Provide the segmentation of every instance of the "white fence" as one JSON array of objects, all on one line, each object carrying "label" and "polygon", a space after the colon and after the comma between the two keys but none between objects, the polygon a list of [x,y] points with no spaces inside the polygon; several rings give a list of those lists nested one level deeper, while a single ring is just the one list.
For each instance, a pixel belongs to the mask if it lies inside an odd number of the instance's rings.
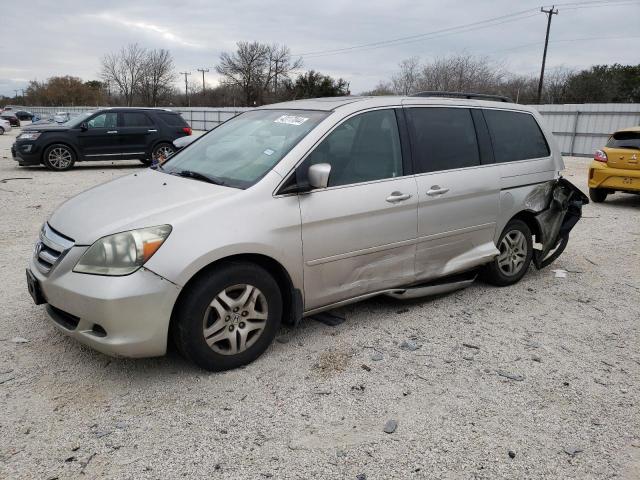
[{"label": "white fence", "polygon": [[[640,104],[568,104],[564,105],[541,105],[535,106],[542,115],[555,136],[563,155],[591,156],[595,150],[603,146],[610,134],[621,128],[640,125]],[[172,110],[180,113],[194,130],[209,130],[240,113],[250,109],[245,107],[232,108],[228,107],[213,108],[209,107],[167,107]],[[28,107],[27,109],[42,115],[50,115],[58,111],[79,112],[95,110],[102,107]]]},{"label": "white fence", "polygon": [[591,156],[595,150],[601,148],[606,142],[609,135],[622,128],[640,125],[640,104],[567,104],[563,105],[543,105],[535,106],[544,118],[547,125],[552,131],[563,155],[586,156]]}]

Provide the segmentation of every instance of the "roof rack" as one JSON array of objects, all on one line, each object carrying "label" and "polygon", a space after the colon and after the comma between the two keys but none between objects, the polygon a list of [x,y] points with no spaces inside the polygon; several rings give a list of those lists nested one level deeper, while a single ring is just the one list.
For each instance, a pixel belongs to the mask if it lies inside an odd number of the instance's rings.
[{"label": "roof rack", "polygon": [[509,97],[505,96],[497,95],[474,93],[457,92],[435,91],[423,91],[409,95],[412,97],[441,97],[462,98],[471,99],[488,100],[492,100],[504,102],[513,103],[513,100]]}]

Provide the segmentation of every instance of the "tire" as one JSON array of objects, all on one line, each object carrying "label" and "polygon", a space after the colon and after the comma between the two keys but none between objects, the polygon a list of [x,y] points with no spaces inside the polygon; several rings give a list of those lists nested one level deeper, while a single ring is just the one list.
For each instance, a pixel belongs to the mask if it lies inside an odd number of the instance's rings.
[{"label": "tire", "polygon": [[609,192],[607,190],[603,189],[593,188],[589,188],[589,196],[591,200],[595,203],[601,203],[605,201],[607,196]]},{"label": "tire", "polygon": [[140,159],[140,162],[146,167],[148,167],[152,165],[152,160],[150,159]]},{"label": "tire", "polygon": [[53,144],[46,148],[43,155],[43,163],[50,169],[56,171],[63,171],[71,169],[74,165],[76,160],[76,155],[72,148],[64,144]]},{"label": "tire", "polygon": [[2,135],[6,132],[5,131],[3,127],[0,127],[0,135]]},{"label": "tire", "polygon": [[526,223],[521,220],[515,219],[508,222],[499,238],[497,245],[500,253],[491,263],[485,266],[481,273],[481,278],[488,283],[497,286],[506,286],[514,284],[521,280],[528,270],[533,256],[533,249],[532,234],[530,229]]},{"label": "tire", "polygon": [[[241,262],[230,262],[217,267],[211,274],[203,276],[195,280],[177,306],[172,323],[172,336],[175,344],[182,355],[200,367],[210,371],[221,371],[236,368],[250,363],[259,357],[270,345],[278,330],[282,319],[282,295],[277,283],[268,271],[254,264]],[[246,343],[243,348],[242,340],[243,336]]]},{"label": "tire", "polygon": [[[151,154],[151,158],[146,160],[150,166],[153,159],[157,157],[161,153],[165,155],[166,159],[173,155],[177,151],[175,147],[170,143],[166,142],[161,142],[154,146]],[[143,164],[147,165],[144,160]]]}]

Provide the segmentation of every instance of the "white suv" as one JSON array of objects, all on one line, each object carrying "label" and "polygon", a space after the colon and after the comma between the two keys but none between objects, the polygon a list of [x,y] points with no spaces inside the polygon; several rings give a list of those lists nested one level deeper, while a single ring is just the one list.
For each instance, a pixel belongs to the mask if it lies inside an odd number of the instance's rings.
[{"label": "white suv", "polygon": [[561,156],[535,109],[501,101],[413,96],[409,97],[345,97],[307,100],[271,105],[243,113],[194,141],[161,166],[126,176],[89,190],[64,203],[45,223],[27,274],[29,288],[37,304],[46,302],[49,315],[61,331],[107,354],[136,357],[164,355],[170,336],[184,355],[207,370],[223,370],[251,362],[269,346],[281,322],[296,324],[301,318],[379,294],[405,298],[440,293],[465,286],[479,274],[489,283],[505,286],[519,281],[533,260],[539,269],[560,255],[587,198],[558,174],[564,168]]}]

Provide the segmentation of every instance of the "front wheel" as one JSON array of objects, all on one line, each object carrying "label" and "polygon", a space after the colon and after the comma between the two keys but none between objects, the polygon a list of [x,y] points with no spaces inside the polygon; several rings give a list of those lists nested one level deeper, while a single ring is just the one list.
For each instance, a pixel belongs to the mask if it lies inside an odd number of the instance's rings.
[{"label": "front wheel", "polygon": [[76,157],[74,151],[69,146],[62,144],[55,144],[50,146],[45,150],[43,158],[45,164],[49,169],[57,171],[63,171],[71,169],[75,163]]},{"label": "front wheel", "polygon": [[230,262],[220,266],[209,275],[202,276],[194,282],[179,303],[173,320],[172,335],[178,350],[187,358],[206,370],[215,371],[227,370],[248,364],[258,358],[269,346],[276,334],[281,322],[282,312],[282,296],[277,283],[267,271],[256,265],[248,263]]},{"label": "front wheel", "polygon": [[516,219],[509,222],[504,229],[499,239],[498,244],[499,253],[490,264],[486,265],[481,273],[481,278],[488,283],[498,286],[506,286],[514,284],[521,280],[527,271],[532,259],[533,251],[532,235],[531,231],[526,223]]},{"label": "front wheel", "polygon": [[608,191],[604,189],[593,188],[589,188],[589,196],[591,200],[595,203],[601,203],[605,201],[608,194]]}]

